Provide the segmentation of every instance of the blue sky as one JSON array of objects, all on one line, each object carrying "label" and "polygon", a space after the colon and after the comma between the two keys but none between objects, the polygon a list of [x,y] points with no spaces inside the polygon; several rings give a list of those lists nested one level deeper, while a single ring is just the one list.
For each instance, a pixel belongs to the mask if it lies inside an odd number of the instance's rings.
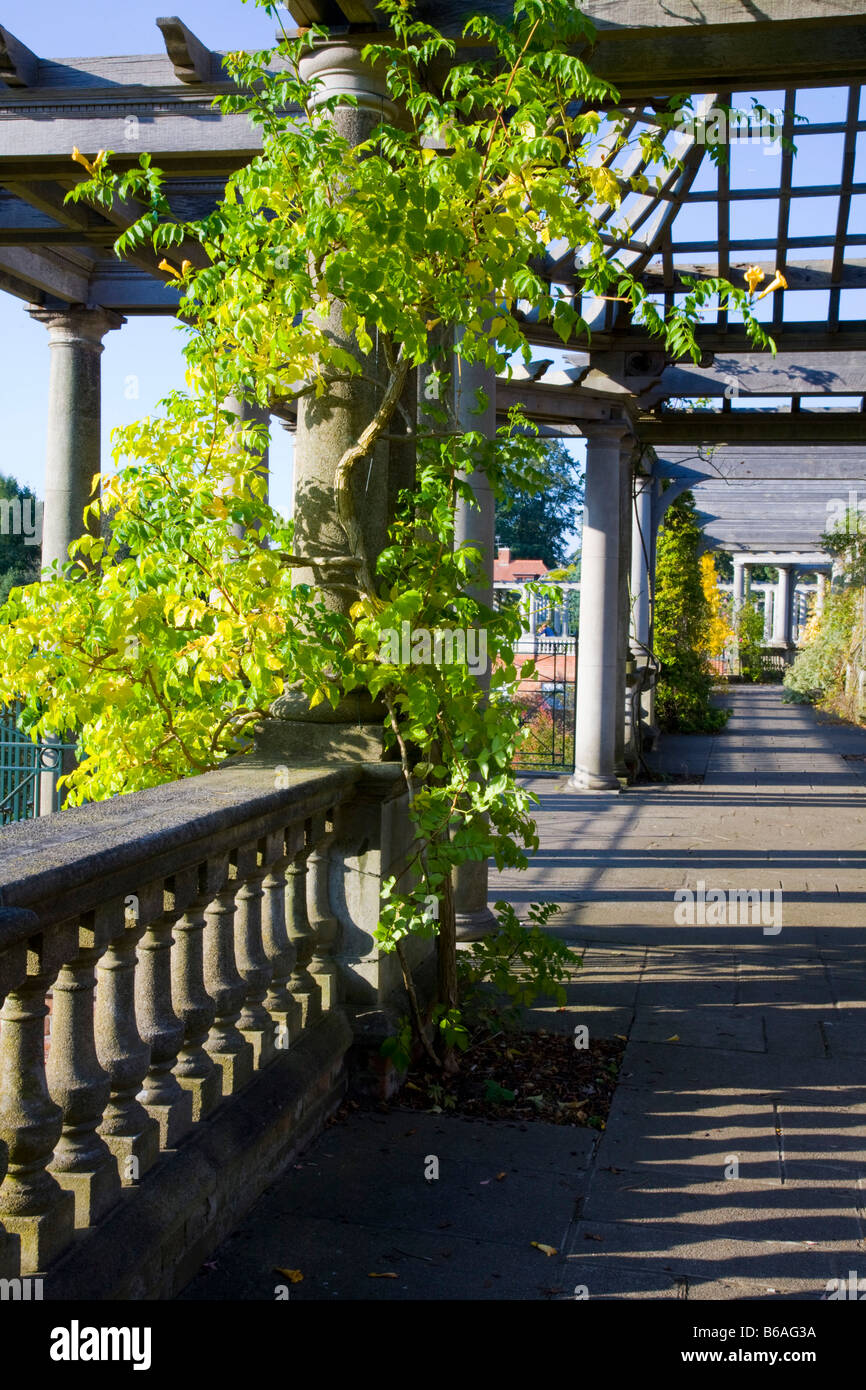
[{"label": "blue sky", "polygon": [[[129,5],[107,0],[4,0],[2,22],[9,31],[40,55],[52,58],[163,51],[155,17],[169,8],[161,0]],[[29,319],[23,302],[0,292],[0,352],[3,422],[0,469],[42,494],[44,482],[45,426],[49,370],[46,329]],[[182,336],[168,318],[133,318],[118,332],[107,334],[103,359],[103,466],[109,460],[109,435],[112,427],[146,416],[172,387],[183,384]],[[274,21],[262,10],[240,0],[182,0],[178,8],[185,23],[209,46],[219,49],[266,46],[273,41]],[[826,184],[838,177],[842,136],[800,137],[795,182]],[[778,152],[753,144],[733,149],[731,186],[743,188],[771,187],[778,177]],[[271,431],[272,501],[280,510],[289,510],[291,495],[291,436],[275,422]],[[814,121],[840,119],[841,90],[798,93],[797,109]],[[687,207],[679,217],[691,219],[688,230],[677,225],[679,239],[712,236],[709,205]],[[759,201],[741,205],[734,217],[748,216],[746,235],[765,235],[760,219],[774,227],[773,209]],[[770,109],[782,104],[782,93],[754,93],[735,98],[735,103],[747,109],[754,94]],[[857,178],[866,178],[866,142],[859,136]],[[821,295],[804,296],[802,308],[821,317]],[[706,159],[696,187],[713,188],[713,172]],[[582,452],[581,441],[569,441],[578,457]],[[866,291],[845,292],[866,299]],[[760,306],[770,312],[770,299]]]}]

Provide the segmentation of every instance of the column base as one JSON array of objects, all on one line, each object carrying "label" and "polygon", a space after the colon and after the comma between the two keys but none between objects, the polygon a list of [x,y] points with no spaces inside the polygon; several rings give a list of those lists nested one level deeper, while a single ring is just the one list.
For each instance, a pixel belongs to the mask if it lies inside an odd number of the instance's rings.
[{"label": "column base", "polygon": [[74,1219],[76,1229],[85,1229],[95,1225],[121,1196],[121,1185],[116,1162],[112,1155],[107,1155],[108,1160],[95,1170],[83,1172],[63,1172],[49,1168],[61,1188],[74,1194]]},{"label": "column base", "polygon": [[222,1098],[221,1070],[215,1065],[212,1072],[204,1076],[175,1076],[180,1086],[192,1096],[192,1119],[194,1124],[198,1123],[216,1108]]},{"label": "column base", "polygon": [[250,1043],[244,1039],[241,1046],[230,1052],[212,1052],[205,1044],[205,1047],[221,1074],[221,1093],[223,1097],[233,1096],[251,1081],[254,1073],[254,1060],[253,1049]]},{"label": "column base", "polygon": [[71,1243],[74,1233],[74,1218],[75,1200],[72,1193],[58,1189],[58,1197],[52,1203],[50,1211],[40,1214],[16,1216],[4,1213],[2,1220],[8,1235],[20,1239],[20,1276],[33,1275],[45,1270]]},{"label": "column base", "polygon": [[594,773],[577,767],[566,785],[568,790],[584,792],[589,791],[621,791],[621,783],[618,777],[613,774],[606,775]]},{"label": "column base", "polygon": [[122,1186],[129,1187],[134,1186],[140,1179],[156,1162],[159,1157],[159,1127],[156,1120],[146,1115],[147,1123],[138,1134],[130,1135],[101,1134],[117,1162]]},{"label": "column base", "polygon": [[0,1278],[13,1278],[18,1276],[19,1268],[19,1243],[18,1239],[8,1234],[4,1227],[0,1224]]},{"label": "column base", "polygon": [[192,1129],[192,1095],[178,1086],[179,1095],[169,1103],[144,1104],[147,1112],[159,1125],[160,1150],[174,1149],[182,1138]]},{"label": "column base", "polygon": [[498,921],[494,914],[487,906],[475,911],[464,913],[457,912],[455,916],[456,935],[457,941],[466,941],[477,940],[498,931]]},{"label": "column base", "polygon": [[251,1045],[253,1056],[253,1069],[257,1071],[268,1065],[274,1059],[276,1048],[276,1035],[270,1023],[265,1027],[245,1028],[239,1023],[238,1028],[244,1038]]}]

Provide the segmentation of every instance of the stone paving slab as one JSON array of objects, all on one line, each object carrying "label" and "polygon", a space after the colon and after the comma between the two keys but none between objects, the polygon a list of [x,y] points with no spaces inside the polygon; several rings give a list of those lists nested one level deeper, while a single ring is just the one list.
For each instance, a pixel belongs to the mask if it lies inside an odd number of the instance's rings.
[{"label": "stone paving slab", "polygon": [[[459,1299],[584,1300],[652,1299],[808,1302],[827,1297],[827,1280],[866,1273],[866,951],[866,763],[841,756],[866,754],[866,731],[819,721],[808,707],[784,704],[778,687],[730,687],[721,698],[734,714],[720,734],[662,741],[656,766],[705,778],[702,782],[658,782],[616,793],[574,794],[563,779],[532,778],[541,845],[525,875],[491,873],[491,900],[560,902],[563,910],[548,929],[583,950],[586,968],[568,987],[565,1009],[543,1002],[532,1012],[532,1025],[567,1033],[584,1020],[594,1035],[628,1035],[619,1084],[605,1132],[532,1124],[524,1128],[407,1111],[354,1117],[327,1129],[297,1167],[265,1196],[182,1297],[273,1299],[276,1265],[303,1270],[291,1299]],[[698,883],[717,889],[781,890],[782,932],[766,937],[760,923],[676,924],[674,891]],[[424,1179],[424,1162],[431,1154],[440,1160],[439,1182]],[[549,1258],[531,1246],[532,1239],[556,1249]]]}]

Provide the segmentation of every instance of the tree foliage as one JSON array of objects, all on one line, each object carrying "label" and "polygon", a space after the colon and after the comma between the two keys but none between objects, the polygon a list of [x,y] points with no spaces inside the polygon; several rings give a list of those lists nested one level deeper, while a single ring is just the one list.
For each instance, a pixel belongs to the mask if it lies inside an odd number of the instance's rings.
[{"label": "tree foliage", "polygon": [[12,588],[27,585],[37,580],[40,572],[41,510],[37,498],[30,488],[19,484],[14,477],[0,474],[0,604],[5,602]]},{"label": "tree foliage", "polygon": [[565,566],[574,548],[574,533],[579,530],[583,500],[582,472],[560,442],[547,443],[542,469],[546,481],[542,490],[509,492],[496,511],[497,538],[501,545],[510,548],[513,558],[541,558],[549,569]]}]

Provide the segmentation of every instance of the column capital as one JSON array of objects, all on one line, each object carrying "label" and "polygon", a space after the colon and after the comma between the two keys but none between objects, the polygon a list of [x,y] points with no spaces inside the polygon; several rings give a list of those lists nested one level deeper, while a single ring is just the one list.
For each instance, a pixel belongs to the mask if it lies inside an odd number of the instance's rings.
[{"label": "column capital", "polygon": [[352,43],[347,37],[335,42],[324,43],[303,56],[300,61],[300,74],[304,81],[317,80],[320,85],[310,101],[313,109],[327,99],[336,96],[353,96],[360,108],[381,116],[383,120],[393,121],[397,113],[397,107],[389,93],[384,74],[361,59],[361,43]]},{"label": "column capital", "polygon": [[[623,447],[627,440],[631,441],[631,429],[629,421],[620,419],[581,421],[580,428],[583,435],[589,442],[606,442],[611,443],[620,442]],[[631,448],[630,441],[627,447]]]},{"label": "column capital", "polygon": [[46,326],[49,332],[49,344],[77,344],[100,353],[103,348],[103,338],[107,332],[121,327],[126,321],[124,316],[114,311],[99,306],[91,308],[81,305],[74,305],[64,309],[52,309],[32,306],[27,309],[30,317]]}]

